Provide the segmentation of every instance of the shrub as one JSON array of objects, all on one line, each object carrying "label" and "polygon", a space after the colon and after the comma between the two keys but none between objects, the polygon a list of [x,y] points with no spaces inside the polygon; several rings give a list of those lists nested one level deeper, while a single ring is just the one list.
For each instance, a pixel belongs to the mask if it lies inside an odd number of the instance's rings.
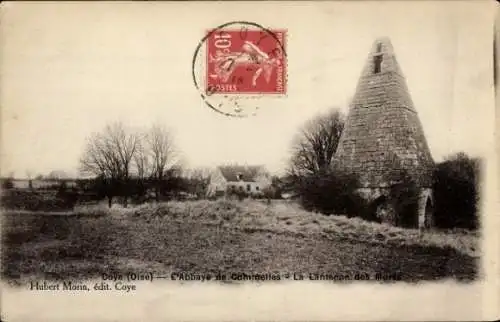
[{"label": "shrub", "polygon": [[279,199],[281,198],[281,194],[279,192],[276,188],[272,186],[268,186],[263,189],[261,194],[257,195],[258,198],[271,199]]},{"label": "shrub", "polygon": [[67,192],[68,190],[68,188],[66,182],[62,181],[57,187],[58,194],[63,194]]},{"label": "shrub", "polygon": [[235,198],[239,200],[242,200],[249,197],[250,195],[244,190],[236,188],[230,187],[228,186],[226,190],[226,196],[230,198]]},{"label": "shrub", "polygon": [[296,186],[298,187],[298,192],[303,207],[307,210],[314,211],[318,211],[328,215],[333,214],[345,214],[351,216],[365,216],[365,203],[361,197],[355,192],[358,186],[358,182],[356,176],[332,171],[327,171],[301,178]]},{"label": "shrub", "polygon": [[282,178],[275,176],[274,175],[271,179],[271,185],[268,186],[263,189],[263,192],[264,198],[269,199],[282,199],[283,190],[285,185],[285,183]]},{"label": "shrub", "polygon": [[78,190],[74,189],[68,189],[67,185],[64,181],[62,182],[61,182],[59,186],[55,197],[61,202],[63,208],[72,209],[73,209],[79,198]]},{"label": "shrub", "polygon": [[446,159],[445,161],[438,164],[434,174],[434,180],[433,185],[435,201],[435,225],[441,228],[465,228],[474,229],[478,227],[477,205],[479,200],[480,159],[471,158],[464,153],[458,153]]},{"label": "shrub", "polygon": [[13,180],[12,178],[8,178],[2,181],[2,189],[13,189],[14,187]]},{"label": "shrub", "polygon": [[8,209],[35,211],[59,211],[72,210],[77,199],[77,195],[68,192],[65,196],[57,195],[51,192],[39,192],[31,190],[17,190],[13,189],[8,191],[8,193],[3,193],[1,199],[1,204],[3,208]]}]

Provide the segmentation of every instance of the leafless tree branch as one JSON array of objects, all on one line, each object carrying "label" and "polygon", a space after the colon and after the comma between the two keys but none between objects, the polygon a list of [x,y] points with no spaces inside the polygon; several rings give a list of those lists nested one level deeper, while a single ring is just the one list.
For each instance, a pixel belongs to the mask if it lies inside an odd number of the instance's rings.
[{"label": "leafless tree branch", "polygon": [[292,176],[303,176],[317,173],[329,168],[332,164],[333,159],[344,127],[344,118],[339,110],[334,109],[327,113],[319,115],[315,118],[308,121],[296,136],[292,145],[290,162],[288,174]]}]

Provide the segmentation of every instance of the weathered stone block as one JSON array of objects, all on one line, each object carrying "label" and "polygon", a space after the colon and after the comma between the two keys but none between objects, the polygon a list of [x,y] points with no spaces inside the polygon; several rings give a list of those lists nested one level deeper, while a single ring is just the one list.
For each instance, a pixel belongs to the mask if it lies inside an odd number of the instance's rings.
[{"label": "weathered stone block", "polygon": [[[419,201],[419,207],[426,207],[432,195],[431,186],[431,170],[434,164],[422,127],[412,100],[403,74],[396,59],[392,45],[388,39],[384,38],[375,42],[360,77],[343,133],[341,137],[335,158],[335,163],[338,168],[345,171],[358,173],[360,177],[360,186],[369,201],[373,201],[375,196],[379,196],[383,194],[388,197],[387,188],[401,180],[403,175],[407,175],[414,180],[421,191],[421,197],[423,201]],[[381,216],[391,223],[397,222],[393,216],[398,216],[386,209]],[[419,217],[423,212],[426,219],[429,215],[423,210],[419,208]],[[382,62],[378,63],[374,60],[374,56],[382,57]],[[433,221],[428,219],[425,225]]]}]

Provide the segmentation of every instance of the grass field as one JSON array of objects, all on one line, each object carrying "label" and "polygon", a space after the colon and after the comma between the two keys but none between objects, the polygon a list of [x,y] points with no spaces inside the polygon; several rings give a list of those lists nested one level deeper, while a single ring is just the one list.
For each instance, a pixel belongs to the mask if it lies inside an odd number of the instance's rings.
[{"label": "grass field", "polygon": [[289,272],[345,274],[352,275],[362,273],[373,275],[377,273],[398,274],[406,281],[435,280],[449,277],[466,282],[477,278],[478,236],[474,233],[465,231],[420,233],[415,230],[406,230],[341,216],[325,216],[304,211],[295,205],[274,201],[269,205],[258,201],[218,201],[173,202],[158,204],[148,204],[132,208],[81,207],[67,213],[32,213],[24,211],[4,211],[2,215],[2,277],[14,283],[33,278],[57,279],[72,278],[84,279],[97,277],[104,273],[120,273],[152,271],[161,274],[174,271],[198,273],[238,272],[251,273]]}]

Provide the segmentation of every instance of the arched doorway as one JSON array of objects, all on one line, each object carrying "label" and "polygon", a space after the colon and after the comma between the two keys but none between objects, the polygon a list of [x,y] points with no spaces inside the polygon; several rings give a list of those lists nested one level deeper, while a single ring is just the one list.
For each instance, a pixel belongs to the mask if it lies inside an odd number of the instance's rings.
[{"label": "arched doorway", "polygon": [[425,203],[421,204],[421,208],[419,209],[418,222],[418,228],[423,229],[431,228],[432,226],[433,212],[433,204],[432,200],[430,196],[426,196],[425,199]]},{"label": "arched doorway", "polygon": [[394,212],[390,203],[387,197],[385,196],[381,196],[375,200],[372,205],[373,205],[373,214],[375,218],[375,221],[379,222],[390,223],[394,224]]},{"label": "arched doorway", "polygon": [[432,198],[429,196],[426,201],[425,208],[425,215],[424,227],[427,228],[431,228],[432,226],[433,216],[434,208]]}]

